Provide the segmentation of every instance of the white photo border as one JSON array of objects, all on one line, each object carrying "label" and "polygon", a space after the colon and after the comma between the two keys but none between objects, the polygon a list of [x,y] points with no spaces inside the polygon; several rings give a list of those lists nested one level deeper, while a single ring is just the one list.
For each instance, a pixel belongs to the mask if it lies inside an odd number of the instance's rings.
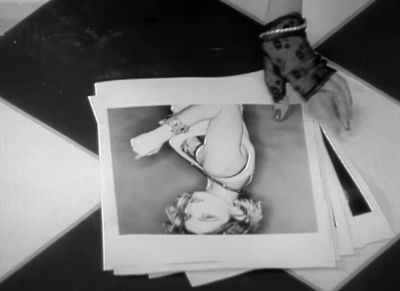
[{"label": "white photo border", "polygon": [[[202,104],[214,104],[217,96],[219,103],[271,104],[271,100],[262,81],[262,77],[257,72],[242,76],[211,78],[183,78],[117,81],[110,84],[97,84],[95,97],[90,98],[99,126],[99,144],[102,180],[102,201],[104,257],[104,270],[110,270],[123,266],[129,266],[138,269],[138,273],[148,273],[153,271],[170,271],[172,265],[193,262],[202,268],[200,263],[215,262],[236,267],[256,268],[254,267],[291,268],[330,266],[335,266],[335,256],[332,243],[332,229],[326,199],[323,193],[321,175],[317,159],[313,130],[313,121],[307,114],[303,114],[313,191],[313,195],[318,229],[316,233],[233,236],[210,235],[204,236],[154,235],[119,235],[116,209],[114,182],[111,152],[109,140],[110,136],[108,124],[107,110],[111,108],[156,105],[167,105],[180,103],[191,104],[198,104],[200,99]],[[199,252],[184,252],[187,245]],[[165,269],[153,270],[154,266],[166,265]],[[243,249],[244,244],[248,247]]]}]

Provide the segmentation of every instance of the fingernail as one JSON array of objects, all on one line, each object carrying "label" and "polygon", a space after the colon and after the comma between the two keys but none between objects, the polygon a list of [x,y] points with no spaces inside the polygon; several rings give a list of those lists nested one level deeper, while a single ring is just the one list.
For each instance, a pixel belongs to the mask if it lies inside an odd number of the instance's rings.
[{"label": "fingernail", "polygon": [[275,120],[280,120],[281,118],[281,110],[277,109],[275,112],[274,117]]}]

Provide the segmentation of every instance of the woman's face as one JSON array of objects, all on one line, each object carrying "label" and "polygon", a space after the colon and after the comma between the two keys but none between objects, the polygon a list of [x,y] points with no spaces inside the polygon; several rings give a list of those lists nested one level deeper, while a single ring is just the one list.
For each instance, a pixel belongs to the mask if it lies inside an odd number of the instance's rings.
[{"label": "woman's face", "polygon": [[185,210],[186,217],[185,220],[185,228],[190,232],[199,234],[214,233],[221,229],[223,225],[227,223],[230,220],[232,205],[215,195],[207,192],[194,192]]}]

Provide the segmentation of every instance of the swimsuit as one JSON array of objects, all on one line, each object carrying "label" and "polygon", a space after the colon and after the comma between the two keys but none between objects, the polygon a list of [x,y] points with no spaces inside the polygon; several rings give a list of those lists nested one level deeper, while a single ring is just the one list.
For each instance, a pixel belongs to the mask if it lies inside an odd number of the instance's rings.
[{"label": "swimsuit", "polygon": [[174,136],[169,142],[171,146],[177,153],[211,180],[217,183],[226,189],[237,192],[241,192],[244,187],[251,182],[255,167],[255,150],[249,139],[246,127],[244,130],[242,141],[242,149],[247,153],[248,157],[245,165],[241,171],[234,175],[226,177],[215,176],[207,172],[204,168],[199,159],[199,155],[204,147],[203,142],[192,152],[185,149],[185,142],[190,138],[204,136],[208,127],[208,121],[203,121],[193,126],[185,133]]}]

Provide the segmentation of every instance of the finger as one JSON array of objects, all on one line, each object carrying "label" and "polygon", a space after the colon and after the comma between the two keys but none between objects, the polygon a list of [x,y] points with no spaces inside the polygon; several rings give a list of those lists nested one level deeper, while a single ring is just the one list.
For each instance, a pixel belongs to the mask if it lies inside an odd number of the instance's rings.
[{"label": "finger", "polygon": [[341,84],[346,82],[342,77],[335,73],[334,77],[329,80],[323,87],[323,91],[333,96],[333,100],[335,104],[336,109],[339,120],[345,129],[350,130],[350,121],[352,113],[352,106],[350,102],[348,102],[348,98]]},{"label": "finger", "polygon": [[138,154],[132,146],[132,150],[135,160],[136,158],[138,155]]},{"label": "finger", "polygon": [[137,160],[141,159],[143,156],[139,154],[135,153],[134,159]]},{"label": "finger", "polygon": [[332,76],[334,81],[338,86],[338,88],[342,93],[345,97],[348,105],[348,107],[350,114],[350,119],[352,116],[352,114],[353,100],[350,88],[346,79],[337,73],[333,76]]},{"label": "finger", "polygon": [[151,151],[146,155],[148,156],[152,155],[158,152],[159,150],[160,149],[155,149]]},{"label": "finger", "polygon": [[135,160],[137,155],[138,157],[139,154],[136,149],[138,148],[131,142],[131,147]]},{"label": "finger", "polygon": [[273,112],[274,110],[274,119],[277,121],[282,121],[285,117],[288,111],[290,103],[289,99],[286,95],[280,102],[274,103]]},{"label": "finger", "polygon": [[344,96],[339,94],[334,94],[334,100],[338,115],[340,121],[343,126],[346,130],[350,130],[350,113],[347,102],[346,101]]}]

